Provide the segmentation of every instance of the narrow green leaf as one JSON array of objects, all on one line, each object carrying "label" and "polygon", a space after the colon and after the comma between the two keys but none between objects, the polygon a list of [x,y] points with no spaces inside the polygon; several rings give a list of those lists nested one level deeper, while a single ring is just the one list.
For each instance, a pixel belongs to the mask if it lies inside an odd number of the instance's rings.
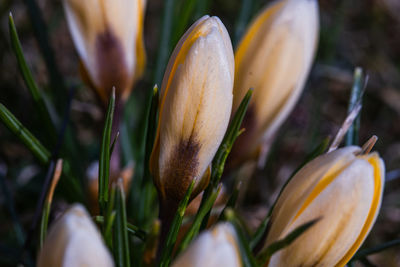
[{"label": "narrow green leaf", "polygon": [[202,222],[205,216],[210,212],[215,201],[221,189],[221,187],[218,188],[218,189],[214,191],[206,201],[203,206],[200,207],[196,215],[190,228],[182,240],[178,250],[180,252],[184,250],[199,232],[201,225]]},{"label": "narrow green leaf", "polygon": [[227,209],[224,216],[225,216],[230,223],[234,226],[237,234],[238,240],[239,250],[240,250],[242,262],[244,267],[256,267],[258,266],[251,251],[248,241],[245,236],[244,231],[243,231],[239,220],[236,215],[232,209]]},{"label": "narrow green leaf", "polygon": [[29,68],[25,59],[17,32],[13,19],[11,12],[9,18],[9,28],[10,36],[12,47],[17,59],[18,65],[25,83],[31,94],[36,108],[35,111],[37,111],[41,120],[42,120],[44,126],[48,137],[50,138],[51,144],[55,144],[56,131],[45,103],[41,93],[37,85]]},{"label": "narrow green leaf", "polygon": [[159,90],[156,84],[153,88],[151,96],[149,100],[149,106],[147,114],[146,138],[145,145],[145,150],[144,173],[144,178],[142,182],[151,181],[150,173],[149,168],[149,162],[151,154],[156,133],[157,129],[158,104],[159,100]]},{"label": "narrow green leaf", "polygon": [[257,258],[259,263],[261,265],[266,263],[274,253],[288,246],[294,241],[302,234],[320,220],[320,218],[318,218],[310,221],[301,225],[296,228],[285,237],[282,239],[275,242],[271,244],[262,251],[259,254]]},{"label": "narrow green leaf", "polygon": [[262,240],[265,235],[269,221],[270,221],[270,214],[268,214],[263,220],[257,229],[252,236],[249,244],[252,250],[254,250],[256,247]]},{"label": "narrow green leaf", "polygon": [[219,219],[218,217],[218,221],[220,221],[224,219],[225,217],[225,212],[229,209],[234,209],[234,208],[236,204],[237,198],[238,200],[239,193],[241,186],[241,181],[240,183],[236,185],[226,205],[221,213]]},{"label": "narrow green leaf", "polygon": [[148,112],[147,121],[146,137],[145,150],[145,159],[143,163],[144,172],[144,176],[140,184],[141,188],[141,192],[142,196],[139,198],[142,200],[138,210],[140,221],[144,223],[144,225],[148,225],[153,217],[155,216],[156,206],[157,193],[150,173],[149,164],[157,129],[158,115],[159,90],[157,84],[153,88]]},{"label": "narrow green leaf", "polygon": [[111,248],[113,247],[112,238],[112,231],[114,224],[116,216],[116,211],[113,210],[107,217],[108,217],[107,222],[105,225],[104,238],[107,242],[108,247]]},{"label": "narrow green leaf", "polygon": [[106,211],[104,215],[104,219],[105,223],[104,223],[102,228],[103,230],[103,236],[106,243],[109,248],[112,249],[113,247],[112,231],[115,220],[116,212],[114,209],[115,208],[116,190],[115,186],[110,187],[110,193],[109,202],[107,203],[107,207]]},{"label": "narrow green leaf", "polygon": [[395,239],[378,245],[374,247],[361,250],[356,253],[350,261],[350,262],[364,258],[370,255],[378,253],[384,251],[384,250],[392,248],[396,246],[400,246],[400,239]]},{"label": "narrow green leaf", "polygon": [[42,247],[46,236],[47,231],[48,221],[50,211],[51,203],[46,202],[44,205],[42,215],[40,226],[40,247]]},{"label": "narrow green leaf", "polygon": [[113,153],[116,142],[118,140],[120,133],[119,131],[118,131],[115,136],[110,148],[110,159],[112,155],[112,153]]},{"label": "narrow green leaf", "polygon": [[19,120],[2,104],[0,102],[0,118],[4,125],[19,138],[21,142],[25,144],[25,145],[34,155],[42,164],[48,164],[50,160],[50,153],[40,142],[27,128],[25,128]]},{"label": "narrow green leaf", "polygon": [[43,57],[50,80],[51,91],[53,94],[53,99],[55,103],[55,108],[61,113],[65,106],[65,100],[68,98],[67,95],[68,90],[67,89],[64,82],[64,78],[59,69],[55,57],[53,48],[50,43],[46,24],[43,15],[39,6],[36,0],[23,0],[30,19],[31,24],[30,25],[33,30],[34,35],[37,40],[38,46]]},{"label": "narrow green leaf", "polygon": [[[40,232],[39,235],[39,245],[41,249],[47,233],[48,221],[51,208],[51,204],[53,199],[54,193],[58,184],[63,171],[63,159],[58,159],[55,164],[55,168],[51,167],[54,166],[53,160],[51,161],[50,166],[51,170],[45,180],[44,186],[42,190],[42,194],[40,198],[40,203],[42,203],[43,196],[45,198],[42,205],[41,210]],[[48,180],[49,184],[46,182]]]},{"label": "narrow green leaf", "polygon": [[179,230],[180,229],[185,212],[187,206],[196,181],[194,178],[193,180],[179,205],[176,213],[173,220],[165,242],[161,256],[160,265],[162,267],[166,267],[170,264],[172,257],[172,252],[175,245]]},{"label": "narrow green leaf", "polygon": [[117,184],[116,190],[115,205],[116,215],[114,227],[114,236],[115,240],[114,245],[114,255],[116,263],[116,266],[123,267],[130,267],[130,255],[128,233],[128,226],[126,214],[125,199],[125,195],[122,182],[122,179],[120,179]]},{"label": "narrow green leaf", "polygon": [[115,104],[115,88],[113,88],[110,99],[106,116],[104,128],[103,132],[101,148],[99,164],[99,191],[98,198],[101,214],[103,214],[106,208],[107,203],[109,198],[109,190],[110,160],[110,146],[112,123],[114,114]]},{"label": "narrow green leaf", "polygon": [[[209,186],[205,189],[200,207],[201,208],[205,203],[210,196],[213,191],[218,185],[223,173],[225,162],[230,152],[235,141],[241,132],[241,125],[248,107],[253,91],[253,89],[249,89],[242,101],[231,122],[226,133],[222,142],[217,151],[212,163],[212,169]],[[208,221],[209,213],[204,217],[200,230],[205,229]]]},{"label": "narrow green leaf", "polygon": [[[136,226],[127,222],[127,229],[128,233],[132,235],[137,237],[143,241],[146,239],[147,235],[147,233],[143,230]],[[112,230],[113,223],[115,219],[116,213],[116,211],[112,210],[112,211],[109,215],[108,224],[107,222],[106,231],[106,236],[108,232],[108,231],[111,233],[108,229]],[[102,216],[95,216],[95,221],[101,224],[104,224],[104,217]],[[111,203],[111,197],[110,199],[110,205]]]},{"label": "narrow green leaf", "polygon": [[215,189],[218,184],[223,172],[226,159],[231,150],[233,145],[240,133],[242,123],[250,101],[254,89],[249,89],[242,101],[231,122],[226,133],[222,142],[213,160],[212,166],[212,173],[210,182]]},{"label": "narrow green leaf", "polygon": [[145,241],[147,236],[147,233],[143,230],[142,230],[138,227],[132,224],[128,223],[127,224],[128,228],[128,233],[136,237],[137,237],[143,241]]},{"label": "narrow green leaf", "polygon": [[[351,92],[349,104],[348,109],[348,113],[350,113],[361,99],[363,94],[363,90],[365,78],[364,79],[363,70],[359,67],[357,67],[354,72],[353,84]],[[346,145],[347,146],[354,145],[358,145],[358,134],[360,126],[360,116],[359,114],[350,127],[346,135],[345,141]]]}]

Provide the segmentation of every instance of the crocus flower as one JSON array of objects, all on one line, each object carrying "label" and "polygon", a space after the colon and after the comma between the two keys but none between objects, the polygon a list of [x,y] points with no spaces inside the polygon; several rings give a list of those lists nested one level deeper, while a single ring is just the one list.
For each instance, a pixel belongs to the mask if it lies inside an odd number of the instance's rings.
[{"label": "crocus flower", "polygon": [[201,267],[205,266],[210,267],[218,267],[222,266],[231,267],[238,267],[242,266],[242,263],[238,246],[236,233],[232,225],[228,223],[220,223],[211,229],[204,232],[180,255],[178,257],[172,265],[172,267]]},{"label": "crocus flower", "polygon": [[156,138],[150,161],[150,168],[160,195],[161,199],[178,203],[183,197],[192,180],[197,179],[192,196],[195,196],[206,187],[209,181],[209,166],[222,140],[228,124],[231,111],[234,68],[234,61],[231,43],[228,33],[221,21],[216,17],[204,16],[192,25],[180,40],[175,48],[167,66],[160,93],[159,114],[159,120]]},{"label": "crocus flower", "polygon": [[124,100],[127,98],[131,90],[134,81],[140,77],[144,71],[145,59],[145,53],[143,39],[143,22],[145,6],[145,0],[63,0],[65,13],[72,38],[83,66],[84,77],[95,90],[103,102],[107,103],[113,86],[116,87],[117,96],[121,96]]},{"label": "crocus flower", "polygon": [[318,36],[318,5],[316,0],[278,0],[267,6],[254,20],[243,37],[235,53],[235,71],[234,94],[232,113],[236,111],[249,88],[255,88],[243,124],[246,131],[238,137],[229,160],[229,165],[241,164],[244,160],[257,156],[262,143],[271,141],[280,126],[288,116],[298,99],[302,91],[314,57]]},{"label": "crocus flower", "polygon": [[328,153],[318,157],[306,165],[292,178],[279,197],[271,217],[270,226],[266,240],[265,247],[282,238],[299,226],[315,219],[319,219],[312,227],[297,238],[292,244],[273,255],[269,262],[265,266],[344,266],[351,258],[365,239],[372,227],[378,214],[380,208],[384,183],[384,164],[377,153],[363,154],[359,147],[351,146]]},{"label": "crocus flower", "polygon": [[110,267],[114,266],[113,260],[109,252],[104,244],[100,234],[95,225],[90,218],[84,207],[79,204],[76,204],[71,207],[50,227],[49,231],[39,255],[37,265],[39,267],[46,267],[50,266],[55,267],[73,266],[102,267]]}]

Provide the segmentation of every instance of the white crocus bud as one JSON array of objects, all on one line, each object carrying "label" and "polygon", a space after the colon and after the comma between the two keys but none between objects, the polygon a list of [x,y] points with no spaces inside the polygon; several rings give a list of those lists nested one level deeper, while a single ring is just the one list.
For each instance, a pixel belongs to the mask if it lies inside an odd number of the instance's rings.
[{"label": "white crocus bud", "polygon": [[300,96],[312,64],[316,48],[319,27],[318,10],[317,0],[279,0],[268,5],[254,20],[243,37],[235,53],[235,72],[234,95],[232,112],[235,113],[249,88],[255,88],[242,126],[247,130],[240,135],[233,148],[229,161],[229,166],[235,166],[245,160],[256,156],[262,143],[266,142],[270,143],[280,126],[289,115]]},{"label": "white crocus bud", "polygon": [[173,262],[172,267],[201,267],[205,266],[210,267],[238,267],[242,266],[242,262],[237,242],[237,235],[232,225],[228,223],[220,223],[211,229],[204,232],[190,245],[186,251],[185,251]]},{"label": "white crocus bud", "polygon": [[101,236],[95,225],[90,218],[87,212],[81,204],[74,204],[51,226],[38,257],[37,267],[67,267],[71,266],[78,267],[113,267],[114,265],[111,255],[104,244]]},{"label": "white crocus bud", "polygon": [[71,35],[80,58],[83,64],[85,77],[104,103],[107,103],[113,86],[116,88],[117,96],[122,96],[123,100],[127,98],[132,88],[134,81],[140,77],[144,71],[145,59],[145,53],[143,39],[143,24],[145,5],[145,0],[63,0],[64,8]]},{"label": "white crocus bud", "polygon": [[150,168],[162,200],[167,200],[177,203],[182,199],[193,179],[197,179],[192,196],[196,195],[206,187],[209,181],[209,173],[208,168],[222,140],[228,125],[232,106],[232,95],[234,68],[234,58],[230,38],[222,22],[216,17],[204,16],[191,26],[178,43],[170,59],[164,76],[160,93],[159,120],[156,138],[150,161]]},{"label": "white crocus bud", "polygon": [[379,212],[382,197],[384,182],[384,164],[377,153],[362,154],[360,148],[352,146],[340,149],[318,157],[306,165],[292,178],[279,197],[271,217],[269,230],[266,241],[265,247],[282,238],[301,225],[315,219],[319,219],[312,227],[301,235],[289,246],[273,255],[269,262],[265,266],[345,266],[363,242],[371,229]]}]

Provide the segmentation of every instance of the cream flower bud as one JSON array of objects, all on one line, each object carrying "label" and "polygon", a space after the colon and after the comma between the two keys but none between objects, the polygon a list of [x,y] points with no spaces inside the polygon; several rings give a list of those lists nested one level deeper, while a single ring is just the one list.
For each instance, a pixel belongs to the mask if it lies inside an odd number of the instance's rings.
[{"label": "cream flower bud", "polygon": [[222,266],[231,267],[238,267],[242,266],[242,263],[238,246],[236,233],[232,225],[228,223],[220,223],[211,229],[204,232],[180,255],[178,257],[172,265],[172,267],[201,267],[205,266],[210,267],[218,267]]},{"label": "cream flower bud", "polygon": [[134,81],[141,76],[144,70],[145,60],[145,53],[143,39],[143,22],[145,6],[145,0],[63,0],[64,8],[69,28],[76,48],[84,67],[85,74],[103,102],[107,103],[113,86],[115,86],[117,91],[117,95],[121,95],[125,99],[129,94]]},{"label": "cream flower bud", "polygon": [[46,267],[50,266],[54,267],[73,266],[102,267],[112,267],[114,264],[111,255],[104,244],[100,234],[96,227],[90,218],[84,207],[79,204],[75,204],[64,213],[51,227],[45,240],[43,247],[39,253],[37,267]]},{"label": "cream flower bud", "polygon": [[197,179],[192,196],[196,195],[207,186],[209,179],[209,171],[206,171],[212,160],[222,140],[228,125],[232,104],[232,95],[234,68],[234,61],[231,43],[228,33],[221,21],[216,17],[203,16],[193,25],[189,29],[180,40],[174,50],[170,59],[164,76],[160,93],[160,109],[157,134],[150,161],[150,168],[161,197],[176,202],[181,200],[192,180]]},{"label": "cream flower bud", "polygon": [[268,266],[344,266],[351,258],[360,246],[371,229],[379,211],[382,197],[384,182],[384,164],[377,153],[365,154],[360,154],[360,148],[352,146],[340,149],[318,157],[309,163],[296,174],[284,189],[278,200],[271,217],[270,226],[266,241],[265,247],[282,238],[299,226],[314,219],[321,218],[317,223],[299,237],[289,246],[273,255]]},{"label": "cream flower bud", "polygon": [[314,57],[318,35],[318,5],[316,0],[279,0],[267,6],[255,19],[251,24],[240,43],[235,54],[235,81],[234,86],[233,113],[236,111],[249,88],[254,88],[253,95],[246,115],[244,119],[243,126],[246,130],[238,139],[233,148],[231,159],[237,163],[254,155],[262,142],[271,139],[279,127],[288,116],[298,99],[302,91]]}]

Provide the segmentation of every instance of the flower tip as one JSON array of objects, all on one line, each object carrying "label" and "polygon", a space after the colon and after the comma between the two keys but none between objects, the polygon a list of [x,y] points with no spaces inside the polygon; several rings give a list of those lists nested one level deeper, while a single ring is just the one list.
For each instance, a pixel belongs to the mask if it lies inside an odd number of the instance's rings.
[{"label": "flower tip", "polygon": [[38,257],[37,266],[41,267],[52,266],[93,266],[110,267],[114,266],[111,254],[106,247],[96,226],[91,219],[85,208],[80,204],[73,204],[59,219],[52,224]]}]

